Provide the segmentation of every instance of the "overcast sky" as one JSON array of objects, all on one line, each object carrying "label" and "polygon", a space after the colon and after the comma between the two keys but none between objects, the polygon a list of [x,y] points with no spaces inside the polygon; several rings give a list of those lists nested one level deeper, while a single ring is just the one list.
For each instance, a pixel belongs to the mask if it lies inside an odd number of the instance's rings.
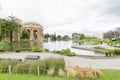
[{"label": "overcast sky", "polygon": [[30,21],[34,21],[38,22],[42,25],[44,29],[44,33],[48,33],[67,34],[71,34],[74,32],[89,34],[100,33],[100,32],[102,33],[120,26],[120,0],[0,0],[0,18],[10,16],[12,12],[12,15],[17,17],[23,21],[24,22]]}]

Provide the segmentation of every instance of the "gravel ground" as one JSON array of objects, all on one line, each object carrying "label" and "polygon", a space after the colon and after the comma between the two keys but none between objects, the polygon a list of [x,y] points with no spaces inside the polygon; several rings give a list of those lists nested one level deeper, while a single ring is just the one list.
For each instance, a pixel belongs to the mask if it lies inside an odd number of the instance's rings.
[{"label": "gravel ground", "polygon": [[77,56],[71,57],[65,56],[57,54],[49,53],[30,53],[32,52],[28,53],[23,52],[25,53],[21,52],[23,53],[8,52],[10,53],[5,53],[1,54],[3,53],[0,54],[0,58],[15,59],[20,59],[24,60],[27,54],[28,55],[39,55],[41,59],[43,59],[49,57],[59,58],[60,57],[65,59],[66,66],[75,66],[86,67],[90,67],[100,69],[115,69],[120,70],[120,57],[112,58],[101,58],[101,60],[98,56],[98,58],[93,58],[95,59],[88,57]]}]

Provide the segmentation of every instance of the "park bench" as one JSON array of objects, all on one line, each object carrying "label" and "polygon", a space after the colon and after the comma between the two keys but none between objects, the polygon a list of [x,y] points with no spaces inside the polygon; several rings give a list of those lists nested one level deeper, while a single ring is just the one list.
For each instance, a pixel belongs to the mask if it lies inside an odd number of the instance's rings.
[{"label": "park bench", "polygon": [[38,55],[27,55],[25,58],[25,60],[37,60],[41,57]]}]

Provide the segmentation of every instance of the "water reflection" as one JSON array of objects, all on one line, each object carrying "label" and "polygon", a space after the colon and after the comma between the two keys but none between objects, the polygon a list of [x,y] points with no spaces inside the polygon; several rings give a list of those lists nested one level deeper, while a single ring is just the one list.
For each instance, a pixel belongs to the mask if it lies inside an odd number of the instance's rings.
[{"label": "water reflection", "polygon": [[78,55],[86,55],[99,56],[103,56],[103,54],[96,52],[92,51],[88,51],[79,49],[71,48],[72,45],[75,44],[73,45],[79,44],[71,41],[57,41],[55,42],[47,42],[43,43],[43,48],[49,49],[51,51],[55,50],[59,50],[68,48],[72,49],[70,50],[74,52]]},{"label": "water reflection", "polygon": [[43,43],[36,41],[29,41],[25,42],[17,42],[9,43],[11,44],[7,46],[6,49],[6,50],[11,51],[16,51],[18,49],[26,49],[24,48],[28,49],[26,48],[32,48],[34,46],[38,46],[43,47]]},{"label": "water reflection", "polygon": [[50,42],[46,42],[42,43],[38,41],[31,41],[29,42],[18,42],[20,43],[16,42],[15,42],[11,44],[8,46],[7,45],[7,50],[10,51],[15,51],[16,49],[31,48],[34,46],[39,46],[45,49],[49,49],[51,51],[55,50],[59,50],[68,48],[72,49],[70,50],[74,52],[78,55],[86,55],[99,56],[103,56],[103,54],[97,53],[92,51],[88,51],[79,49],[72,48],[70,47],[74,44],[79,44],[71,41],[60,41]]}]

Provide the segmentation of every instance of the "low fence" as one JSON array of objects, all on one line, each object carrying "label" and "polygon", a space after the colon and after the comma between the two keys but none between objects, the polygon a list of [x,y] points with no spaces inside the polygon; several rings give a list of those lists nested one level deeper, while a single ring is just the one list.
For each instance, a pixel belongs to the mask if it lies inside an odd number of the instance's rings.
[{"label": "low fence", "polygon": [[[12,66],[10,64],[7,69],[6,67],[6,69],[1,72],[4,73],[10,73],[8,74],[16,73],[12,70],[14,70]],[[21,67],[20,69],[24,70],[20,72],[24,72],[21,74],[26,74],[30,72],[31,69],[32,71],[32,68],[25,68]],[[39,67],[38,65],[36,68],[37,75],[39,76],[40,74],[40,70],[43,70],[47,72],[47,70]],[[58,72],[53,72],[56,73]],[[1,68],[2,68],[2,67],[1,66]],[[27,71],[27,72],[26,73],[26,71]]]}]

